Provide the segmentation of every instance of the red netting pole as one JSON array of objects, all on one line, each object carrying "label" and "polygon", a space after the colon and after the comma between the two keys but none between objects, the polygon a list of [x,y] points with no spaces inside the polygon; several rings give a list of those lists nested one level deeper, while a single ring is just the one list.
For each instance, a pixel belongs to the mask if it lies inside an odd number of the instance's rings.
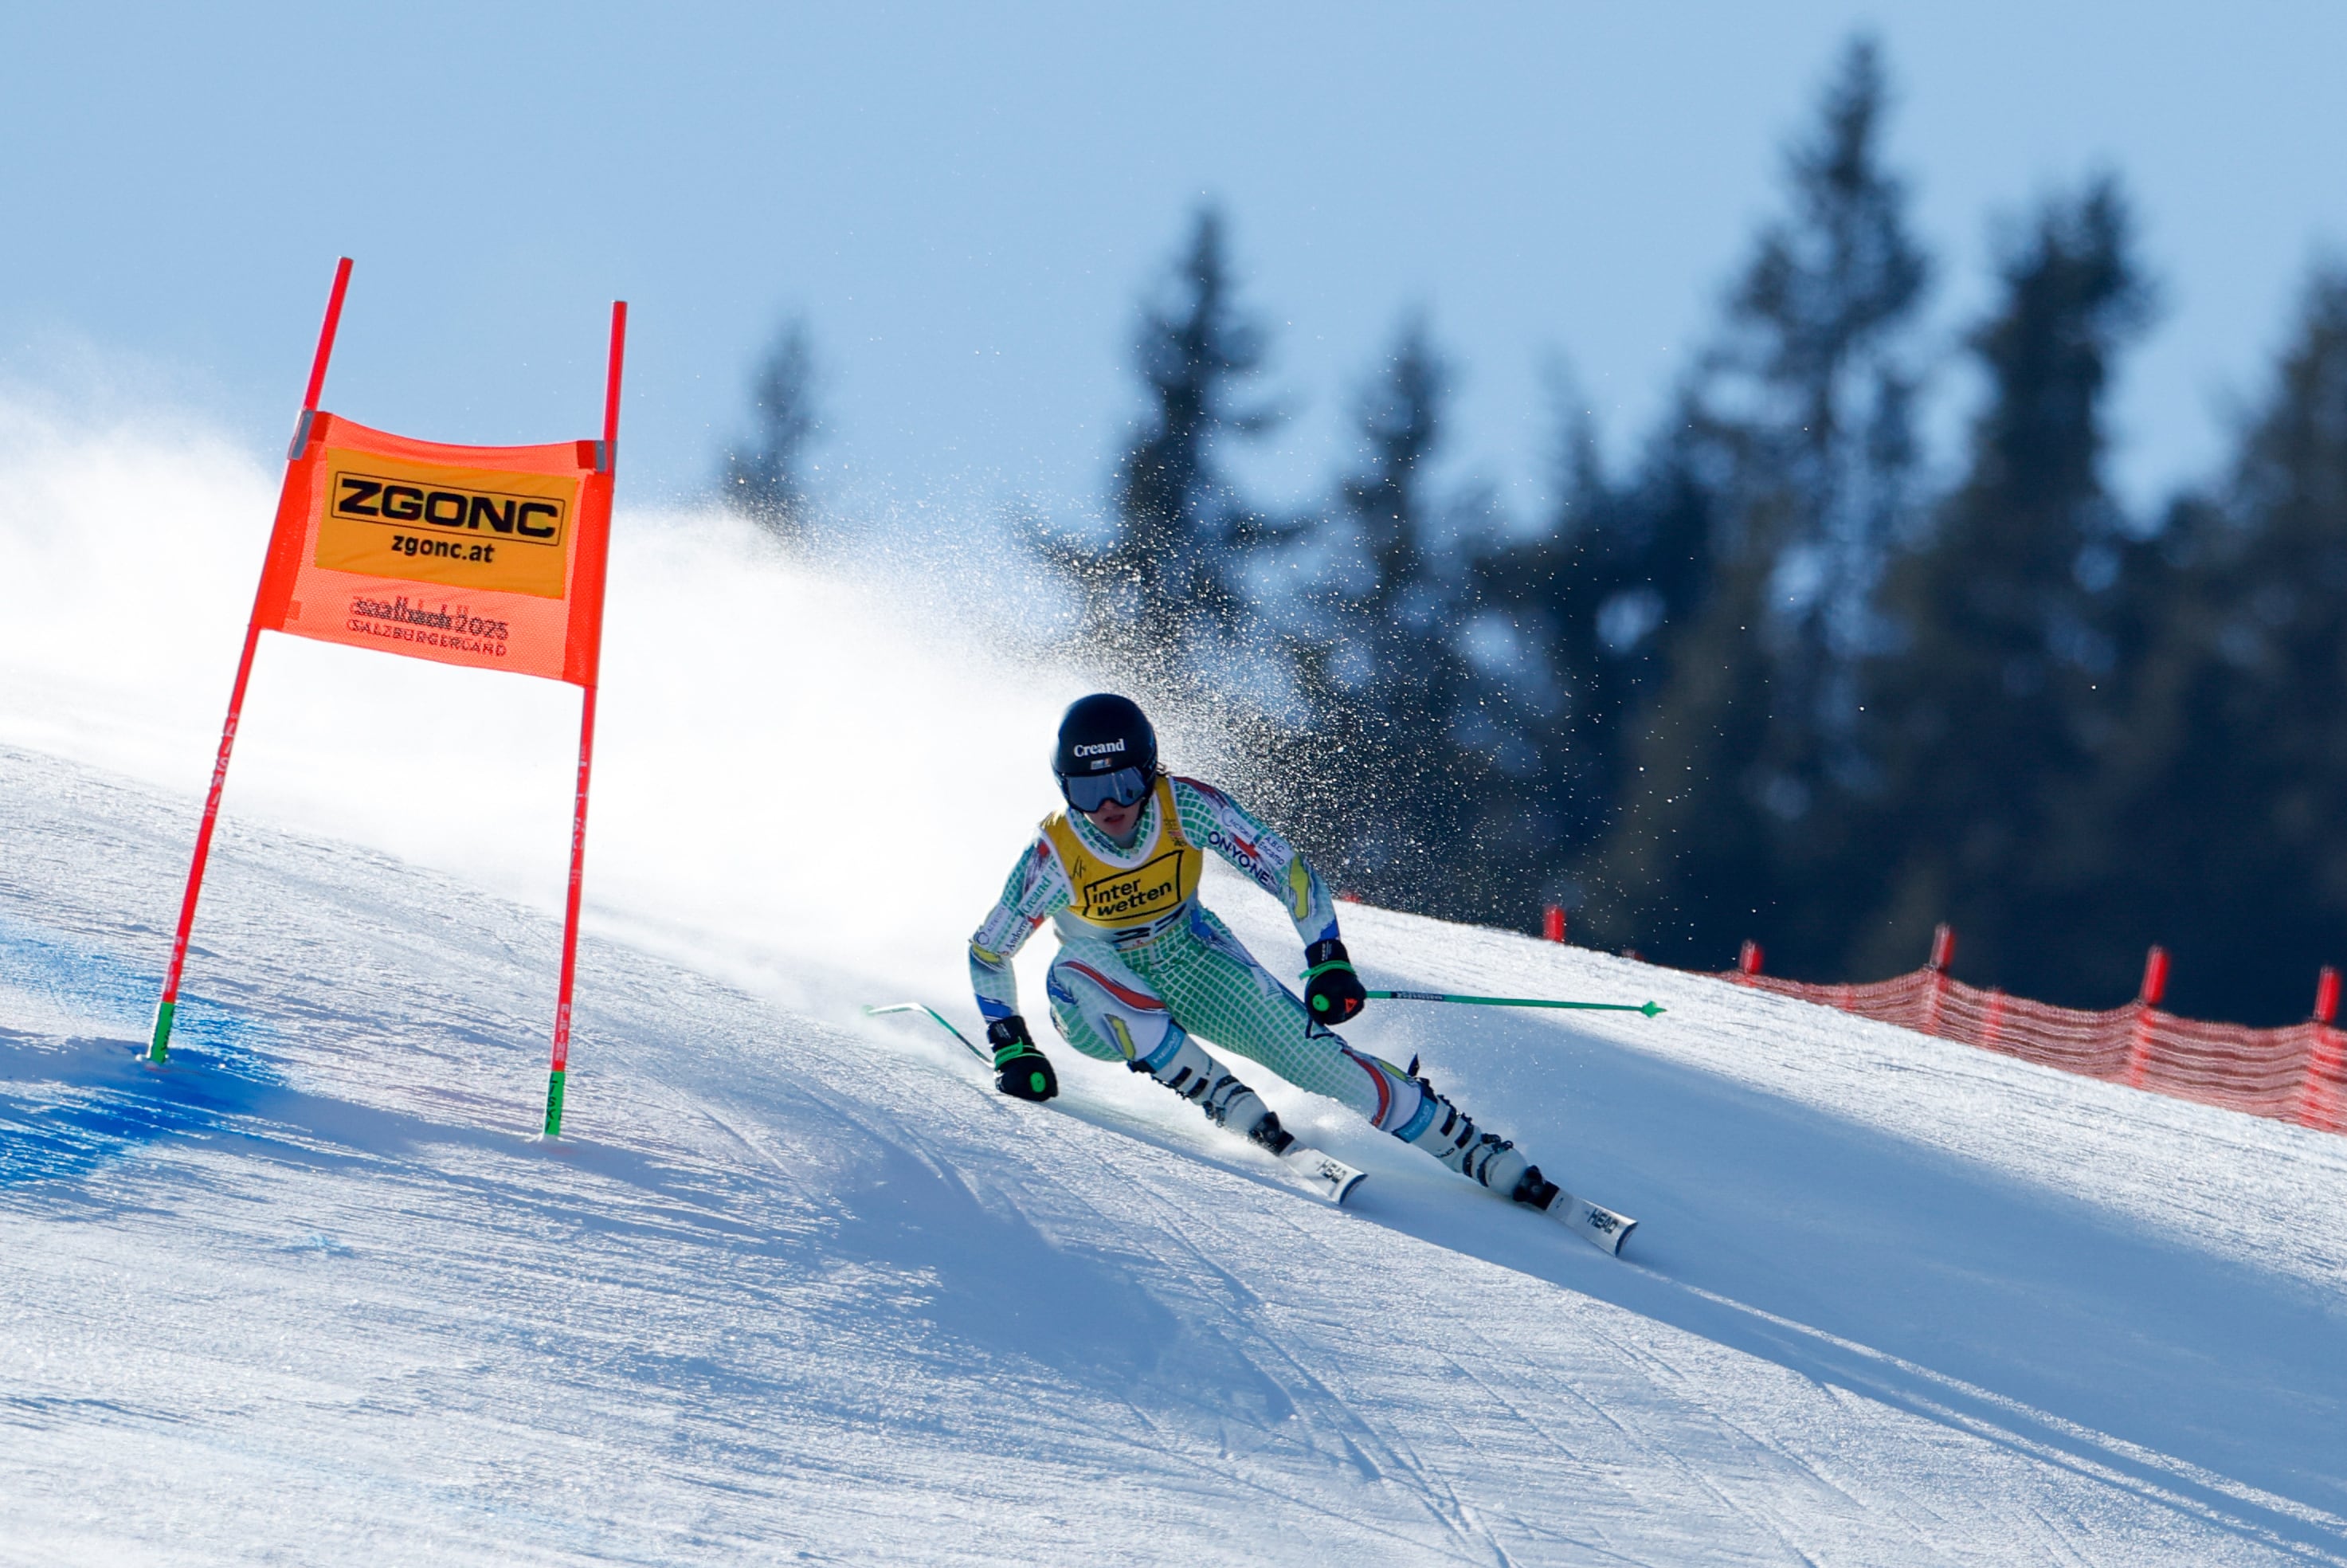
[{"label": "red netting pole", "polygon": [[1738,957],[1737,968],[1739,975],[1745,977],[1758,976],[1762,972],[1763,954],[1760,945],[1753,939],[1747,938],[1743,941]]},{"label": "red netting pole", "polygon": [[1948,969],[1952,959],[1955,939],[1952,926],[1943,922],[1935,926],[1926,967],[1929,976],[1922,1032],[1937,1036],[1943,1000],[1949,981]]},{"label": "red netting pole", "polygon": [[[257,619],[249,621],[196,842],[163,991],[159,1000],[147,1060],[158,1065],[166,1061],[188,948],[235,737],[261,629]],[[299,457],[321,395],[354,262],[349,257],[339,259],[289,462]]]},{"label": "red netting pole", "polygon": [[1562,944],[1566,940],[1566,912],[1561,906],[1550,905],[1544,909],[1543,925],[1543,938],[1549,942]]},{"label": "red netting pole", "polygon": [[2169,969],[2168,956],[2161,946],[2155,945],[2148,949],[2137,1005],[2137,1013],[2126,1078],[2129,1086],[2141,1088],[2157,1028],[2157,1004],[2163,998]]},{"label": "red netting pole", "polygon": [[2297,1120],[2301,1125],[2319,1130],[2330,1130],[2333,1122],[2329,1080],[2338,1073],[2340,1065],[2340,1037],[2332,1027],[2340,997],[2340,974],[2334,967],[2323,966],[2320,971],[2311,1030],[2309,1055]]}]

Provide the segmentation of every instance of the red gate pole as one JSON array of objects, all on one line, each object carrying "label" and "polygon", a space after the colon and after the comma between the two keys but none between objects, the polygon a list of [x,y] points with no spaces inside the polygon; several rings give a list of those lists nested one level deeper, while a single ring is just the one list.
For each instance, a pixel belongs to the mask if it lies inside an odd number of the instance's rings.
[{"label": "red gate pole", "polygon": [[583,876],[583,855],[591,762],[596,687],[583,687],[580,744],[566,913],[545,1122],[545,1136],[559,1137],[565,1093]]},{"label": "red gate pole", "polygon": [[[254,617],[248,625],[192,858],[163,991],[159,1005],[147,1060],[153,1064],[165,1063],[201,883],[217,820],[225,779],[260,635],[258,594]],[[340,258],[288,462],[299,458],[318,405],[353,266],[350,257]]]},{"label": "red gate pole", "polygon": [[2161,946],[2155,945],[2148,949],[2137,1001],[2134,1032],[2127,1062],[2127,1081],[2130,1087],[2141,1088],[2156,1029],[2157,1007],[2163,997],[2169,967],[2168,956]]},{"label": "red gate pole", "polygon": [[[565,1094],[583,877],[583,856],[590,777],[597,687],[583,686],[580,742],[565,923],[544,1132],[547,1137],[559,1137]],[[616,450],[627,312],[624,301],[613,304],[601,459],[606,471],[616,473]]]}]

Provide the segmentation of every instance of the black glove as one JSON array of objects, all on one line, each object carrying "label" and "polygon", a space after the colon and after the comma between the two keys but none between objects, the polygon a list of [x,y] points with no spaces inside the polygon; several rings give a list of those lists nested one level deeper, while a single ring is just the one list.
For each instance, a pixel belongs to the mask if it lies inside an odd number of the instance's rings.
[{"label": "black glove", "polygon": [[1341,939],[1328,938],[1311,944],[1306,950],[1307,963],[1305,999],[1311,1020],[1324,1025],[1340,1024],[1360,1014],[1368,999]]},{"label": "black glove", "polygon": [[1015,1015],[989,1023],[987,1040],[995,1048],[993,1060],[999,1090],[1008,1095],[1037,1102],[1050,1100],[1058,1093],[1057,1077],[1049,1060],[1034,1045],[1022,1018]]}]

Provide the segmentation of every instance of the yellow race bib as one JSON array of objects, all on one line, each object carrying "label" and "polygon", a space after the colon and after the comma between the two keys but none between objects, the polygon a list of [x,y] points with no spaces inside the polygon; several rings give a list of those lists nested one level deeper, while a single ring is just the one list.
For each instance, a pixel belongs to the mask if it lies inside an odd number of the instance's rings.
[{"label": "yellow race bib", "polygon": [[1195,894],[1203,868],[1203,856],[1182,832],[1169,779],[1161,776],[1154,788],[1158,826],[1141,866],[1127,867],[1110,865],[1084,845],[1063,811],[1046,818],[1041,828],[1068,873],[1073,897],[1071,914],[1085,923],[1108,929],[1145,924],[1181,906]]}]

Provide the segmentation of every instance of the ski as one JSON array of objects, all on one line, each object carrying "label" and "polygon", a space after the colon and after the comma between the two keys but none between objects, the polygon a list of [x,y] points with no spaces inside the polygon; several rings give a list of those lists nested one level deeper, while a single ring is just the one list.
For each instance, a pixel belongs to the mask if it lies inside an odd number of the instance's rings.
[{"label": "ski", "polygon": [[1543,1213],[1609,1255],[1618,1256],[1623,1244],[1638,1223],[1561,1189]]},{"label": "ski", "polygon": [[1294,1142],[1276,1157],[1304,1184],[1333,1204],[1341,1207],[1366,1179],[1367,1173],[1314,1147]]},{"label": "ski", "polygon": [[[1366,1180],[1366,1173],[1318,1149],[1292,1139],[1288,1145],[1276,1155],[1286,1175],[1335,1206],[1342,1206]],[[920,1012],[944,1030],[981,1062],[991,1066],[991,1058],[933,1008],[919,1002],[864,1006],[866,1017],[909,1012]]]}]

